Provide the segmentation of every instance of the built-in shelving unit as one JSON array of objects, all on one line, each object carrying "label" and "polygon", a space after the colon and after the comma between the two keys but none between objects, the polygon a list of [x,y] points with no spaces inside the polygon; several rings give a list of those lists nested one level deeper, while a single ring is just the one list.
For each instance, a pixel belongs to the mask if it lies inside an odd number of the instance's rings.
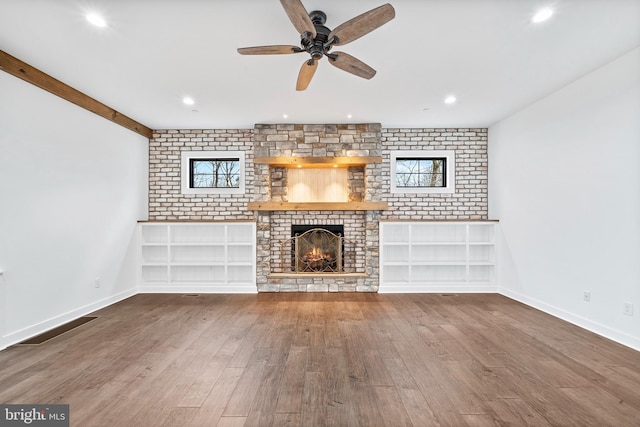
[{"label": "built-in shelving unit", "polygon": [[255,223],[251,222],[145,222],[140,224],[140,288],[142,292],[256,292],[256,263]]},{"label": "built-in shelving unit", "polygon": [[381,222],[380,233],[381,246],[380,251],[380,292],[422,292],[426,291],[443,292],[490,292],[496,290],[497,282],[497,252],[496,248],[497,236],[497,222],[491,221],[456,222],[445,221],[441,222]]}]

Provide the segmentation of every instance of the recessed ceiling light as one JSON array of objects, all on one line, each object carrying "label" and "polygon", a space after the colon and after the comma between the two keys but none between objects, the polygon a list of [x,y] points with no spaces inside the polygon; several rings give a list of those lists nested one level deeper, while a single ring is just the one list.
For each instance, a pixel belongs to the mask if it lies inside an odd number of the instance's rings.
[{"label": "recessed ceiling light", "polygon": [[286,119],[287,117],[288,119],[288,115],[287,114],[283,114],[283,116],[282,117]]},{"label": "recessed ceiling light", "polygon": [[347,117],[349,119],[353,118],[352,117],[352,114],[348,114]]},{"label": "recessed ceiling light", "polygon": [[195,103],[194,99],[190,97],[184,97],[182,101],[185,105],[194,105]]},{"label": "recessed ceiling light", "polygon": [[86,19],[93,25],[97,27],[103,28],[107,26],[107,23],[105,19],[100,15],[96,13],[89,13],[87,14],[86,15]]},{"label": "recessed ceiling light", "polygon": [[448,104],[454,104],[457,100],[457,98],[453,95],[448,95],[444,100],[445,103]]},{"label": "recessed ceiling light", "polygon": [[543,22],[547,20],[552,16],[554,12],[552,8],[543,8],[536,12],[531,21],[534,23],[539,23]]}]

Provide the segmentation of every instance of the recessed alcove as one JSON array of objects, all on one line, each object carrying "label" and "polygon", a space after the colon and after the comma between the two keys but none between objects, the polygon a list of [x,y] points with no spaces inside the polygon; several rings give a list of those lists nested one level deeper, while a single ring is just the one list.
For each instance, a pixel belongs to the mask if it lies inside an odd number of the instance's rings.
[{"label": "recessed alcove", "polygon": [[371,210],[386,210],[389,205],[385,202],[372,202],[365,200],[366,178],[367,165],[380,164],[382,160],[382,156],[365,156],[311,157],[301,156],[299,157],[260,157],[254,159],[254,165],[266,165],[268,169],[268,200],[264,201],[248,202],[248,209],[262,211],[291,210],[333,210],[337,211],[354,210],[358,211]]}]

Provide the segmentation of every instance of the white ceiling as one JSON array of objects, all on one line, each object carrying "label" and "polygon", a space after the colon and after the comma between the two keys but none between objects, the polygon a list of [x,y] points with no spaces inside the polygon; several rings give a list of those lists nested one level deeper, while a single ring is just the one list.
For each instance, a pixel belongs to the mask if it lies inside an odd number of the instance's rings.
[{"label": "white ceiling", "polygon": [[[396,11],[396,18],[377,30],[337,50],[352,54],[378,71],[372,81],[358,78],[321,61],[307,92],[295,92],[296,75],[308,54],[256,56],[242,56],[236,52],[237,47],[299,43],[299,37],[278,0],[0,0],[0,48],[151,128],[252,128],[255,123],[343,123],[380,122],[385,127],[487,127],[640,45],[640,0],[390,0]],[[385,0],[302,0],[308,11],[319,9],[328,14],[326,26],[332,28],[357,15],[382,4]],[[556,12],[549,21],[535,26],[529,19],[540,6],[554,5]],[[88,10],[101,12],[109,22],[106,29],[93,28],[83,17]],[[454,93],[459,101],[453,105],[444,105],[443,98]],[[180,100],[190,95],[197,103],[186,107]]]}]

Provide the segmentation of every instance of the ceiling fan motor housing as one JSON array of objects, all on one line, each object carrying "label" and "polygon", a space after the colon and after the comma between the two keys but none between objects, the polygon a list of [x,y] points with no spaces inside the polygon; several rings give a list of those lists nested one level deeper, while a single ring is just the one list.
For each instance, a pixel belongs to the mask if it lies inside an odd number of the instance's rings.
[{"label": "ceiling fan motor housing", "polygon": [[313,39],[308,39],[303,34],[302,41],[302,45],[306,51],[310,53],[313,59],[317,60],[321,59],[323,55],[331,49],[331,43],[327,43],[329,39],[330,29],[323,25],[326,21],[326,13],[316,10],[309,13],[309,15],[314,25],[316,32],[316,37]]}]

